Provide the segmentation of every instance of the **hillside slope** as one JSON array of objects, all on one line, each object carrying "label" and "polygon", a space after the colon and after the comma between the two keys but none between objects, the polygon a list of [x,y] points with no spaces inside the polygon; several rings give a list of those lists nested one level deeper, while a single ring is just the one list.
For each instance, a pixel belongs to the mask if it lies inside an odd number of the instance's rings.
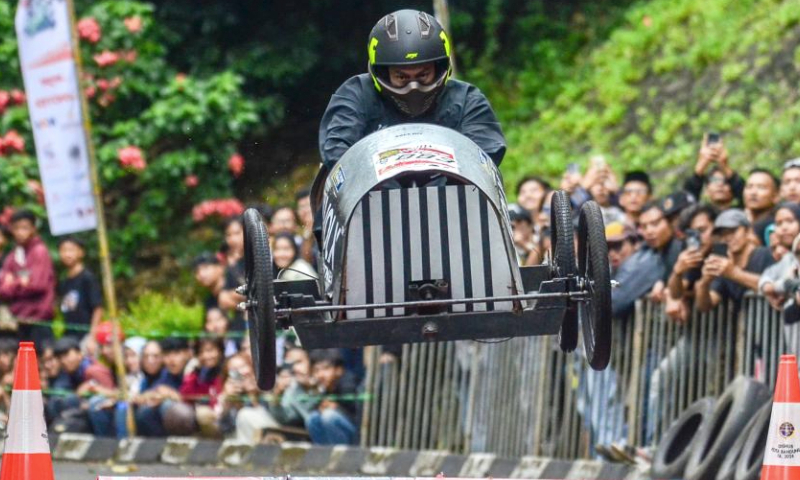
[{"label": "hillside slope", "polygon": [[800,155],[800,69],[800,0],[652,0],[638,3],[627,12],[626,21],[601,46],[579,57],[570,80],[562,84],[560,94],[528,122],[506,126],[510,149],[503,166],[508,187],[524,175],[534,173],[558,178],[567,163],[575,161],[585,165],[589,153],[604,153],[617,171],[641,167],[663,177],[662,189],[691,169],[702,133],[712,130],[723,134],[735,166],[746,170],[756,165],[777,169],[783,160]]}]

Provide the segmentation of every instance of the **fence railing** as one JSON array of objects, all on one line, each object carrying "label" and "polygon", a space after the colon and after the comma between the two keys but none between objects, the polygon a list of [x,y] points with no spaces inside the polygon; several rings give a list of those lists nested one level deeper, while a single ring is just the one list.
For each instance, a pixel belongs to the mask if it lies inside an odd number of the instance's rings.
[{"label": "fence railing", "polygon": [[621,443],[634,446],[654,446],[674,419],[692,402],[706,396],[718,396],[737,374],[752,376],[773,387],[780,355],[788,345],[800,345],[800,334],[787,339],[781,314],[760,296],[746,296],[739,308],[726,304],[706,313],[694,312],[684,325],[668,319],[661,304],[640,300],[631,319],[614,322],[612,358],[608,369],[598,373],[588,368],[580,351],[568,355],[559,351],[555,337],[529,337],[487,342],[455,342],[405,345],[398,361],[382,363],[379,349],[369,349],[366,391],[372,394],[365,404],[361,440],[365,446],[383,446],[407,449],[432,449],[463,453],[489,452],[504,456],[540,455],[561,458],[591,458],[596,444]]}]

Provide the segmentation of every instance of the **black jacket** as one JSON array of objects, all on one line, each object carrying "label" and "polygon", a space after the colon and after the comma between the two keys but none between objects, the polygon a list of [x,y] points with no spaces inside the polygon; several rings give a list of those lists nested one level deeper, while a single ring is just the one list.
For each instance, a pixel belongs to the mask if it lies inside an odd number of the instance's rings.
[{"label": "black jacket", "polygon": [[506,143],[499,123],[487,99],[478,88],[468,83],[453,79],[448,81],[435,106],[427,113],[419,117],[411,118],[403,115],[377,92],[369,74],[361,74],[347,80],[332,96],[321,122],[319,136],[319,147],[323,163],[330,169],[349,148],[361,139],[383,128],[404,123],[431,123],[456,130],[470,139],[480,147],[499,165],[506,151]]}]

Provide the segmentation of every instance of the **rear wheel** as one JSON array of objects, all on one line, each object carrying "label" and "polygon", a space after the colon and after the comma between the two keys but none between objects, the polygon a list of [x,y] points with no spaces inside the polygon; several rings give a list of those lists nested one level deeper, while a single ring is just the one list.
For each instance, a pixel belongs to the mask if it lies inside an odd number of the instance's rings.
[{"label": "rear wheel", "polygon": [[276,375],[276,352],[275,339],[276,319],[273,283],[272,261],[268,235],[260,213],[252,208],[244,212],[244,251],[246,287],[246,310],[248,317],[249,333],[253,363],[255,367],[258,386],[263,390],[269,390],[274,386]]},{"label": "rear wheel", "polygon": [[[574,231],[571,204],[568,194],[561,190],[554,192],[551,202],[551,258],[555,277],[562,278],[576,275],[574,240]],[[574,304],[568,303],[559,333],[559,343],[562,351],[573,351],[577,347],[578,339],[578,313]]]},{"label": "rear wheel", "polygon": [[594,370],[602,370],[606,368],[610,359],[612,329],[611,284],[608,251],[602,214],[599,205],[593,201],[588,201],[581,208],[578,230],[578,274],[585,290],[589,292],[589,300],[577,302],[578,314],[582,328],[584,349],[588,363]]}]

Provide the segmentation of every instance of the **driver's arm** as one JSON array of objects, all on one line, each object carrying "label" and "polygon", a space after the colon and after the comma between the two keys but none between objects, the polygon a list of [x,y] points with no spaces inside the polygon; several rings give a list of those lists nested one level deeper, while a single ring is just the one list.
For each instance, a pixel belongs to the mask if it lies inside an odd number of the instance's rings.
[{"label": "driver's arm", "polygon": [[319,147],[323,164],[331,168],[349,148],[364,136],[366,127],[361,108],[361,102],[369,101],[363,91],[363,87],[357,76],[346,81],[332,96],[321,121],[319,133]]},{"label": "driver's arm", "polygon": [[469,138],[491,157],[495,164],[499,166],[506,152],[506,142],[499,122],[488,100],[478,88],[470,85],[467,91],[464,108],[459,130],[464,135]]}]

